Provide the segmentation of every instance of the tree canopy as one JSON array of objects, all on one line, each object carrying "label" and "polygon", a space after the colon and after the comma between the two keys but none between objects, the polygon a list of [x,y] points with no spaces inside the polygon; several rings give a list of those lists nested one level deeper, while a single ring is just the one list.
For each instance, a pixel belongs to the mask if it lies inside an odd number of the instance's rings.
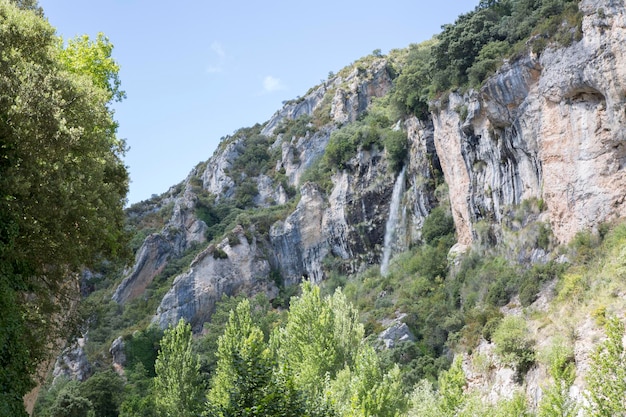
[{"label": "tree canopy", "polygon": [[[104,258],[124,254],[123,209],[128,186],[128,174],[122,160],[126,145],[116,137],[117,124],[109,105],[112,98],[121,98],[117,74],[118,68],[111,57],[112,45],[102,36],[94,44],[81,38],[65,50],[54,29],[40,14],[36,2],[20,2],[16,4],[0,1],[0,314],[0,411],[10,410],[7,415],[23,415],[22,397],[33,385],[32,376],[40,363],[48,357],[49,348],[64,332],[70,311],[78,297],[78,276],[84,268],[94,266]],[[77,62],[90,64],[79,68]],[[98,50],[98,57],[89,55]]]}]

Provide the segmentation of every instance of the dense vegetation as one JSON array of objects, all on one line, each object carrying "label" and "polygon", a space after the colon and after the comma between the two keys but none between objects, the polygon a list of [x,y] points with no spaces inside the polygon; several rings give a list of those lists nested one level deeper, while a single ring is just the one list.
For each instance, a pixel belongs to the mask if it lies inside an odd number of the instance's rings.
[{"label": "dense vegetation", "polygon": [[127,190],[128,176],[121,158],[125,149],[124,142],[115,137],[117,126],[109,102],[123,98],[117,75],[119,68],[111,56],[112,45],[102,34],[92,41],[84,37],[62,44],[34,1],[20,1],[15,5],[4,0],[0,5],[0,177],[0,354],[0,414],[18,416],[25,414],[22,397],[35,385],[31,377],[48,356],[59,338],[65,338],[74,323],[69,316],[78,299],[78,278],[83,268],[96,266],[103,258],[120,258],[125,252],[123,204]]},{"label": "dense vegetation", "polygon": [[[499,360],[517,370],[519,379],[538,362],[547,368],[550,379],[535,415],[575,415],[579,408],[570,396],[569,389],[576,375],[571,347],[576,334],[555,336],[547,348],[538,349],[527,321],[518,316],[504,316],[487,297],[489,279],[478,289],[474,280],[467,283],[484,296],[468,306],[454,307],[458,301],[449,285],[459,285],[443,263],[431,260],[432,246],[449,245],[452,236],[445,226],[449,219],[440,219],[427,227],[442,232],[432,235],[431,243],[395,259],[387,278],[372,270],[353,277],[336,277],[345,287],[343,291],[331,289],[337,283],[330,280],[321,288],[305,284],[288,311],[274,309],[263,294],[251,299],[223,297],[202,336],[193,340],[189,326],[183,322],[163,333],[152,327],[127,336],[126,384],[104,367],[87,381],[102,380],[97,397],[93,390],[96,385],[60,380],[40,401],[36,416],[52,416],[61,407],[92,410],[98,415],[116,415],[97,410],[115,410],[121,416],[159,416],[174,408],[179,415],[300,415],[459,416],[483,414],[493,416],[534,415],[522,392],[495,404],[484,404],[477,392],[467,391],[467,380],[458,360],[451,364],[443,351],[471,351],[480,337],[493,341]],[[607,327],[608,339],[596,346],[587,379],[589,403],[584,415],[617,415],[625,411],[623,377],[626,356],[621,341],[625,330],[604,303],[622,280],[613,272],[624,264],[617,255],[626,241],[626,226],[620,224],[602,238],[580,235],[564,253],[572,261],[553,277],[555,307],[546,314],[560,314],[561,310],[593,315]],[[378,318],[391,316],[391,311],[404,312],[418,340],[401,344],[391,349],[376,351]],[[483,261],[472,260],[473,267],[464,266],[466,278],[487,271],[494,280],[511,275],[502,256],[494,254]],[[487,358],[476,354],[473,365],[490,369]],[[351,298],[364,310],[357,312]],[[574,282],[567,276],[578,275]]]},{"label": "dense vegetation", "polygon": [[507,59],[515,59],[529,47],[536,52],[540,52],[552,41],[567,44],[580,39],[582,15],[578,9],[578,0],[482,0],[475,10],[462,15],[453,24],[443,25],[443,31],[432,40],[410,47],[407,56],[400,60],[399,74],[392,97],[396,105],[401,112],[424,118],[428,116],[429,100],[450,89],[477,87]]}]

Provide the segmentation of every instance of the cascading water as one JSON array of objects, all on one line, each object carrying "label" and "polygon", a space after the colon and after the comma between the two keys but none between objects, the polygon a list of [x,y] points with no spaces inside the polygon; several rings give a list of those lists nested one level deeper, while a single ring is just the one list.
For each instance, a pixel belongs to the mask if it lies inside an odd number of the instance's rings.
[{"label": "cascading water", "polygon": [[403,167],[397,178],[393,189],[391,202],[389,210],[389,216],[386,224],[382,259],[380,267],[381,275],[385,276],[388,271],[389,263],[392,253],[395,241],[397,237],[397,231],[398,225],[403,221],[403,211],[401,208],[401,203],[405,188],[405,168]]}]

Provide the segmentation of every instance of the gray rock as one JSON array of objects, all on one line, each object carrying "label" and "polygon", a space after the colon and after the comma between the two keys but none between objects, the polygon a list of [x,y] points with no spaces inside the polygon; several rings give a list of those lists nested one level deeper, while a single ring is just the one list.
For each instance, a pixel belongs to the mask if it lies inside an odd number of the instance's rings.
[{"label": "gray rock", "polygon": [[195,331],[200,331],[203,323],[208,320],[213,312],[216,303],[224,294],[231,295],[243,293],[249,296],[259,293],[264,292],[272,299],[277,295],[278,290],[273,282],[269,280],[270,266],[264,255],[263,251],[254,237],[250,242],[242,227],[238,227],[233,232],[239,242],[230,242],[227,238],[218,245],[211,245],[197,256],[191,264],[188,271],[176,277],[172,286],[161,301],[153,321],[163,328],[174,325],[182,318],[191,323]]},{"label": "gray rock", "polygon": [[73,380],[84,381],[92,375],[92,368],[87,358],[87,356],[84,350],[85,340],[84,338],[79,338],[74,344],[64,349],[62,353],[57,357],[53,371],[53,385],[60,377],[65,377]]},{"label": "gray rock", "polygon": [[390,349],[396,347],[399,343],[408,342],[413,342],[416,340],[406,323],[400,322],[396,322],[388,328],[381,333],[378,338],[383,342],[385,348]]}]

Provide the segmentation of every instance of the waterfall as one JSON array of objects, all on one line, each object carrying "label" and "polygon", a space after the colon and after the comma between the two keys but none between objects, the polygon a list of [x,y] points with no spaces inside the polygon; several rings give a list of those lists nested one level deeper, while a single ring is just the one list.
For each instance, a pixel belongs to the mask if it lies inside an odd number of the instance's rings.
[{"label": "waterfall", "polygon": [[400,206],[405,189],[405,167],[403,167],[397,178],[393,189],[388,218],[385,229],[384,243],[382,259],[380,267],[381,275],[386,276],[395,241],[397,238],[397,229],[403,218],[403,211]]}]

